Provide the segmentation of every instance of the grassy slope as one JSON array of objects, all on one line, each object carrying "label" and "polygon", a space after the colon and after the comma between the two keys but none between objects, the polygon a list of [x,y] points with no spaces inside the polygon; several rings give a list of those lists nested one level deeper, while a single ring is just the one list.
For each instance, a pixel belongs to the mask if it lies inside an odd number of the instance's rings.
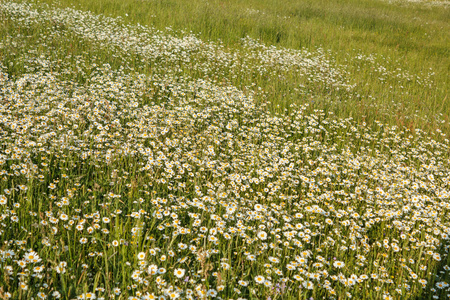
[{"label": "grassy slope", "polygon": [[[290,0],[278,1],[183,1],[179,0],[161,1],[116,0],[82,1],[63,0],[60,4],[112,16],[123,16],[126,22],[137,23],[163,29],[169,26],[176,30],[187,30],[197,34],[204,40],[221,40],[228,48],[238,47],[241,38],[249,36],[269,45],[288,48],[313,50],[319,47],[331,51],[330,57],[338,64],[346,65],[350,80],[357,85],[353,99],[345,94],[327,91],[313,91],[311,96],[300,96],[292,91],[292,86],[278,85],[272,82],[255,82],[270,92],[268,99],[274,103],[310,101],[313,97],[317,108],[329,107],[339,116],[345,117],[349,116],[366,121],[380,120],[395,125],[405,125],[412,129],[419,127],[431,132],[440,127],[446,134],[450,132],[449,118],[450,108],[448,101],[448,82],[450,38],[449,13],[448,6],[410,5],[391,4],[383,1],[294,1]],[[404,83],[391,78],[380,81],[380,75],[373,70],[380,65],[390,71],[400,70],[423,78],[428,77],[431,85],[410,83],[402,89]],[[376,63],[363,63],[353,58],[359,54],[376,54]],[[241,82],[232,82],[238,86]]]}]

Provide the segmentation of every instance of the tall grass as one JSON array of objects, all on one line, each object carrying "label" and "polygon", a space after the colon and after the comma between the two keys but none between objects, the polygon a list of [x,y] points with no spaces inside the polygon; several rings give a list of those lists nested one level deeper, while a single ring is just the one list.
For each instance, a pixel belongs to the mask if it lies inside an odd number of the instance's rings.
[{"label": "tall grass", "polygon": [[450,294],[450,218],[450,156],[448,113],[448,39],[447,6],[361,1],[263,1],[70,1],[4,1],[0,3],[0,287],[1,298],[124,299],[206,299],[443,299]]},{"label": "tall grass", "polygon": [[[126,22],[151,26],[161,30],[170,27],[177,32],[186,30],[194,33],[204,40],[221,41],[228,48],[240,47],[242,38],[249,36],[267,45],[312,51],[322,48],[336,64],[344,66],[350,80],[356,86],[351,96],[334,91],[313,89],[308,93],[315,98],[314,106],[321,109],[333,104],[333,110],[341,117],[352,116],[370,123],[376,119],[396,125],[422,128],[430,132],[438,128],[448,133],[450,129],[449,125],[450,106],[448,102],[448,79],[450,50],[449,6],[380,1],[282,1],[178,1],[103,0],[99,1],[61,1],[61,5],[113,16],[122,16]],[[286,102],[311,103],[311,96],[299,95],[295,90],[299,78],[293,78],[294,83],[280,84],[276,81],[258,82],[252,78],[253,82],[270,91],[267,100],[276,105]],[[401,73],[420,77],[420,79],[398,80]],[[232,83],[240,87],[246,86],[248,82],[240,78]],[[371,59],[356,59],[360,54]]]}]

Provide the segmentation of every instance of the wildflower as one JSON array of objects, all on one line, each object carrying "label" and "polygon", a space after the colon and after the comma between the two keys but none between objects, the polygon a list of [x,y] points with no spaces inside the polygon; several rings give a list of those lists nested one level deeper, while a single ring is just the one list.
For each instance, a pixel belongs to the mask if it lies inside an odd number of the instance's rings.
[{"label": "wildflower", "polygon": [[96,299],[96,295],[93,293],[88,292],[88,293],[81,294],[81,295],[76,298],[80,299]]},{"label": "wildflower", "polygon": [[264,209],[264,207],[260,204],[255,204],[254,209],[259,212],[259,211],[263,211]]},{"label": "wildflower", "polygon": [[270,257],[268,258],[270,262],[271,261],[273,263],[279,263],[279,259],[275,257]]},{"label": "wildflower", "polygon": [[19,282],[19,288],[23,290],[27,290],[28,289],[28,285],[24,282]]},{"label": "wildflower", "polygon": [[155,294],[151,294],[147,293],[143,295],[140,297],[144,300],[154,300],[157,298],[153,295]]},{"label": "wildflower", "polygon": [[27,252],[24,256],[25,261],[30,263],[36,263],[41,261],[40,257],[39,256],[37,253],[31,250],[32,251]]},{"label": "wildflower", "polygon": [[178,278],[182,278],[184,275],[185,274],[185,270],[180,268],[179,269],[175,269],[174,271],[174,275]]},{"label": "wildflower", "polygon": [[265,280],[264,282],[264,286],[267,287],[271,287],[272,285],[272,284],[269,280]]},{"label": "wildflower", "polygon": [[441,257],[439,253],[433,253],[433,258],[437,261],[441,261]]},{"label": "wildflower", "polygon": [[38,273],[42,272],[44,269],[44,267],[42,266],[37,266],[33,268],[33,272]]},{"label": "wildflower", "polygon": [[248,282],[243,280],[240,280],[238,281],[239,285],[244,286],[244,287],[248,285]]},{"label": "wildflower", "polygon": [[153,265],[149,265],[147,271],[149,275],[153,275],[157,274],[158,271],[158,267],[156,265],[152,264]]},{"label": "wildflower", "polygon": [[265,279],[263,276],[260,275],[255,277],[255,281],[257,284],[261,284],[264,283]]},{"label": "wildflower", "polygon": [[303,278],[299,275],[297,274],[293,276],[294,279],[298,281],[303,281]]},{"label": "wildflower", "polygon": [[310,289],[310,290],[314,288],[314,284],[310,281],[304,281],[302,284],[304,288],[309,289]]},{"label": "wildflower", "polygon": [[263,231],[259,231],[257,235],[260,240],[266,240],[267,238],[267,233]]},{"label": "wildflower", "polygon": [[175,299],[179,297],[180,295],[178,293],[174,292],[170,292],[168,295],[170,299]]},{"label": "wildflower", "polygon": [[335,261],[333,264],[334,267],[339,268],[343,268],[345,266],[344,262],[340,261]]},{"label": "wildflower", "polygon": [[37,295],[38,298],[41,299],[46,299],[47,297],[47,295],[43,292],[39,292]]}]

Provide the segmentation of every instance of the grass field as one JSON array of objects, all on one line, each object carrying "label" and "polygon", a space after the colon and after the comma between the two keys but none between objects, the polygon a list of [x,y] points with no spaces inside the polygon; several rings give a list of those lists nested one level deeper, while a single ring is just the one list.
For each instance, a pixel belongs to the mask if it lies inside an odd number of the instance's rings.
[{"label": "grass field", "polygon": [[446,1],[319,1],[267,0],[253,1],[111,0],[0,1],[0,274],[0,299],[203,299],[450,299],[450,150],[449,139],[450,3]]}]

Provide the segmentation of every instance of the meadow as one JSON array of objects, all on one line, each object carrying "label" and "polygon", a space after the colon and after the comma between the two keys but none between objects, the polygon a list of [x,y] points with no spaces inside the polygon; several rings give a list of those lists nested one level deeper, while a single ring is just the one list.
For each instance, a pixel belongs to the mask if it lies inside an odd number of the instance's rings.
[{"label": "meadow", "polygon": [[202,0],[60,0],[0,1],[0,270],[0,299],[425,299],[450,299],[450,107],[448,98],[450,61],[450,5],[449,1],[289,0],[208,1]]}]

